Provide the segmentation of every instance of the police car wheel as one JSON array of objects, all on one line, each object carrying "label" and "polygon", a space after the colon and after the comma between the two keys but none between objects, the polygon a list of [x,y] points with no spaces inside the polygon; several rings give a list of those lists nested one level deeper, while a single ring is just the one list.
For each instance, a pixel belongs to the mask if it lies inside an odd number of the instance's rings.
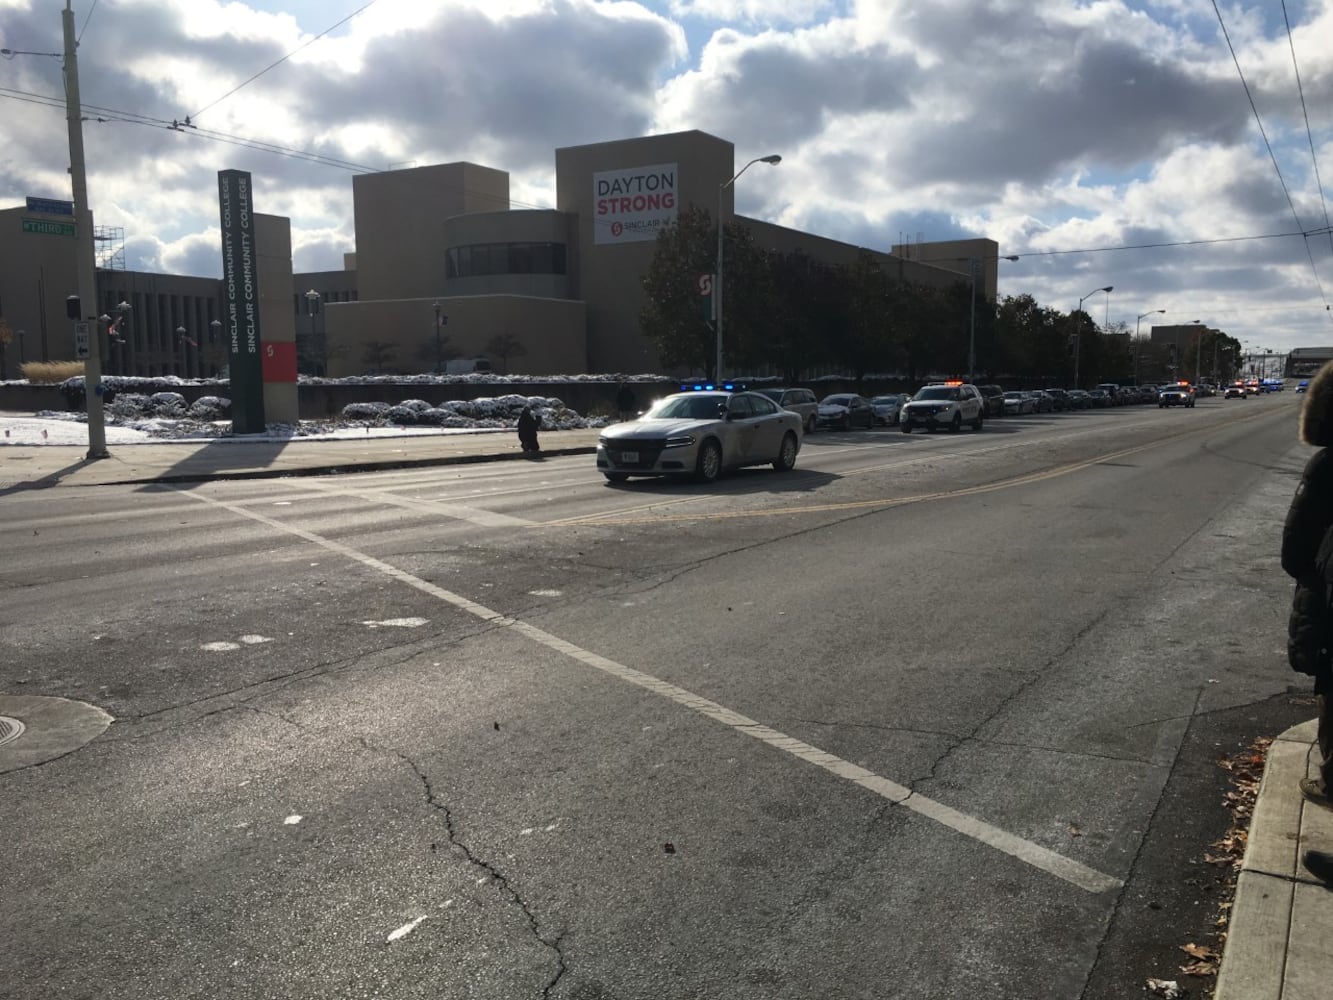
[{"label": "police car wheel", "polygon": [[703,482],[713,482],[720,476],[722,467],[722,457],[721,448],[717,441],[711,439],[704,442],[700,448],[696,468],[696,477]]}]

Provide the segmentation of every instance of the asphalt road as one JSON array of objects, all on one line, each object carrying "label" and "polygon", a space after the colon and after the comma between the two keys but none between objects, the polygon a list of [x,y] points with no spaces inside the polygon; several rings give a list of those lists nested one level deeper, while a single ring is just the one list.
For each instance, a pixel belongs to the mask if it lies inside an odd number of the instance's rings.
[{"label": "asphalt road", "polygon": [[1,497],[0,693],[83,699],[116,717],[103,736],[54,762],[0,773],[0,997],[723,998],[1089,998],[1139,994],[1145,976],[1175,977],[1176,945],[1203,933],[1215,916],[1193,866],[1227,821],[1213,758],[1252,735],[1271,735],[1308,716],[1283,657],[1289,585],[1276,563],[1281,521],[1307,451],[1295,441],[1297,399],[1289,394],[1243,401],[1201,400],[1194,410],[1143,408],[994,420],[980,433],[900,435],[896,430],[810,436],[792,473],[750,469],[709,487],[686,483],[605,484],[587,457],[295,480],[33,491]]}]

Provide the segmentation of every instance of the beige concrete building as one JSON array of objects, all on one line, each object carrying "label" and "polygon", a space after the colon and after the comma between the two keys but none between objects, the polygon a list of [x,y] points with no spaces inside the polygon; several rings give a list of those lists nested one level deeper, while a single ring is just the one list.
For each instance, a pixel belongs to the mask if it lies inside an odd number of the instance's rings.
[{"label": "beige concrete building", "polygon": [[[655,254],[656,235],[687,205],[748,225],[761,248],[783,252],[800,250],[819,260],[851,265],[863,248],[734,214],[734,187],[727,184],[737,169],[733,144],[702,132],[694,131],[556,149],[556,209],[510,210],[507,175],[470,164],[450,164],[355,178],[358,300],[331,304],[326,309],[331,375],[363,372],[377,342],[392,345],[395,371],[431,370],[437,311],[444,319],[438,332],[449,351],[465,357],[494,354],[495,337],[518,344],[518,353],[495,366],[529,374],[558,374],[572,371],[646,373],[662,368],[652,344],[641,332],[642,278]],[[994,301],[998,253],[994,241],[980,239],[913,246],[906,255],[873,254],[895,278],[940,287],[968,278],[970,260],[977,260],[976,289],[989,301]]]},{"label": "beige concrete building", "polygon": [[[263,336],[294,337],[300,371],[337,377],[375,371],[410,373],[437,370],[450,358],[487,357],[496,370],[527,374],[658,373],[662,366],[638,322],[644,303],[642,279],[654,256],[657,236],[688,205],[748,226],[760,248],[781,252],[801,251],[818,260],[851,266],[863,248],[734,214],[734,144],[701,131],[685,132],[555,149],[555,209],[512,208],[506,171],[469,163],[453,163],[355,176],[352,187],[356,247],[341,271],[290,274],[290,230],[273,231],[275,255],[287,254],[287,277],[262,278],[261,293],[281,300],[286,322],[263,316]],[[221,311],[219,281],[102,269],[98,271],[99,304],[114,321],[119,303],[129,304],[125,344],[108,343],[108,373],[207,375],[221,368],[214,324]],[[40,342],[44,357],[72,357],[72,325],[64,320],[64,297],[74,285],[73,238],[62,219],[35,215],[28,208],[0,211],[0,314],[25,334],[27,355]],[[998,255],[994,241],[979,239],[905,246],[873,254],[893,278],[938,287],[973,281],[979,298],[994,301]],[[760,184],[768,167],[757,163],[743,183]]]}]

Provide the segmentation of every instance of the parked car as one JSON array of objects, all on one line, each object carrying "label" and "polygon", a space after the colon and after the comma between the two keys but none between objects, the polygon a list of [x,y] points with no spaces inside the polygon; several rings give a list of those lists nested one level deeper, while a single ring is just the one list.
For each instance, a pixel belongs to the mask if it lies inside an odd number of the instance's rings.
[{"label": "parked car", "polygon": [[814,393],[810,389],[789,387],[787,388],[767,388],[755,390],[771,399],[784,409],[790,410],[801,415],[805,432],[810,433],[815,430],[819,403]]},{"label": "parked car", "polygon": [[984,384],[977,387],[982,396],[986,406],[986,414],[987,418],[1002,416],[1004,412],[1004,390],[998,384]]},{"label": "parked car", "polygon": [[1079,389],[1068,389],[1067,394],[1070,401],[1071,409],[1089,409],[1093,404],[1090,396],[1087,391]]},{"label": "parked car", "polygon": [[874,411],[867,399],[858,395],[845,393],[827,396],[819,402],[817,413],[817,426],[848,430],[856,426],[873,427],[875,419]]},{"label": "parked car", "polygon": [[1017,415],[1035,412],[1035,401],[1028,392],[1015,390],[1005,391],[1003,398],[1005,414]]},{"label": "parked car", "polygon": [[915,428],[937,429],[946,428],[953,432],[959,431],[965,422],[978,432],[982,429],[985,415],[985,402],[977,387],[967,383],[949,382],[926,385],[918,391],[900,412],[899,425],[903,433],[909,433]]},{"label": "parked car", "polygon": [[1088,395],[1091,401],[1093,407],[1100,408],[1109,407],[1113,405],[1113,399],[1105,389],[1095,389],[1088,391]]},{"label": "parked car", "polygon": [[1053,398],[1044,390],[1032,390],[1030,394],[1034,402],[1035,412],[1040,413],[1054,412],[1055,407]]},{"label": "parked car", "polygon": [[690,476],[710,483],[731,468],[771,463],[778,472],[793,468],[802,439],[802,417],[780,407],[771,399],[758,393],[709,390],[674,393],[657,402],[639,418],[607,426],[599,437],[595,464],[609,482],[619,483],[635,476]]},{"label": "parked car", "polygon": [[1160,408],[1175,406],[1194,407],[1196,394],[1193,386],[1187,383],[1177,383],[1164,386],[1159,394],[1158,404]]},{"label": "parked car", "polygon": [[1071,404],[1069,398],[1065,390],[1056,388],[1043,391],[1052,398],[1054,411],[1061,412],[1071,409]]},{"label": "parked car", "polygon": [[874,412],[876,422],[885,426],[892,426],[897,424],[900,411],[906,397],[902,394],[889,394],[872,397],[869,401]]},{"label": "parked car", "polygon": [[1122,405],[1127,401],[1127,397],[1122,397],[1120,390],[1121,388],[1118,383],[1108,383],[1097,384],[1094,391],[1099,390],[1107,394],[1110,400],[1110,405]]}]

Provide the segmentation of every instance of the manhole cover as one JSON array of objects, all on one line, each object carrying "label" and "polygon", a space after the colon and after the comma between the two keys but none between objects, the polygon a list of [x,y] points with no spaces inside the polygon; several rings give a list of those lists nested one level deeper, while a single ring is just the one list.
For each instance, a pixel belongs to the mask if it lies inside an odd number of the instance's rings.
[{"label": "manhole cover", "polygon": [[25,730],[25,726],[20,720],[0,715],[0,747],[18,739]]}]

